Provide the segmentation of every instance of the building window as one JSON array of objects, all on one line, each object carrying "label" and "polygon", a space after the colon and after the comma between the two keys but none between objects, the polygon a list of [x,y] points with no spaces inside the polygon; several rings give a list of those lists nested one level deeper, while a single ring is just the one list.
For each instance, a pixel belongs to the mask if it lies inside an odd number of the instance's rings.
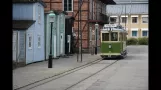
[{"label": "building window", "polygon": [[115,24],[117,20],[117,17],[110,17],[111,24]]},{"label": "building window", "polygon": [[27,37],[29,38],[28,47],[30,49],[32,49],[32,36]]},{"label": "building window", "polygon": [[142,23],[148,23],[148,17],[142,17]]},{"label": "building window", "polygon": [[41,7],[42,6],[38,5],[38,22],[40,25],[41,21]]},{"label": "building window", "polygon": [[38,35],[38,48],[42,47],[41,46],[41,37],[42,36]]},{"label": "building window", "polygon": [[126,22],[127,24],[127,17],[121,17],[121,22],[124,23]]},{"label": "building window", "polygon": [[137,23],[137,17],[132,17],[132,23]]},{"label": "building window", "polygon": [[137,37],[137,31],[132,31],[132,37]]},{"label": "building window", "polygon": [[142,36],[148,36],[148,32],[146,31],[142,31]]},{"label": "building window", "polygon": [[64,0],[64,11],[72,11],[73,10],[72,5],[73,7],[73,0]]}]

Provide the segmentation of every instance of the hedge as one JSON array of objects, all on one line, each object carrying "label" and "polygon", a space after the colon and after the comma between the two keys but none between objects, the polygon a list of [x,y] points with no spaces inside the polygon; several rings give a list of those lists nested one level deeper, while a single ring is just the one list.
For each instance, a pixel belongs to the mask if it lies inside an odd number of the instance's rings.
[{"label": "hedge", "polygon": [[142,37],[144,38],[131,38],[127,39],[127,45],[148,45],[148,38],[146,37]]},{"label": "hedge", "polygon": [[138,38],[138,44],[141,45],[148,45],[148,38],[146,37],[142,37],[144,38]]},{"label": "hedge", "polygon": [[137,45],[138,41],[138,39],[136,38],[130,38],[128,39],[127,40],[127,45]]}]

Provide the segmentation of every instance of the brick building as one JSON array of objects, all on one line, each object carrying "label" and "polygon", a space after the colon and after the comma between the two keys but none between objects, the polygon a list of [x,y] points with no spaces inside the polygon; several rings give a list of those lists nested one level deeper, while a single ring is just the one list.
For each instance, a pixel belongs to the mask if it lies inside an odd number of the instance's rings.
[{"label": "brick building", "polygon": [[[93,31],[94,30],[94,26],[97,22],[99,24],[99,28],[102,28],[103,26],[103,24],[107,23],[108,19],[108,17],[106,15],[106,5],[109,4],[114,4],[116,3],[112,0],[82,0],[81,10],[81,19],[82,25],[81,23],[82,39],[82,44],[83,50],[87,51],[88,53],[90,46],[89,38],[90,34],[89,29],[91,26]],[[78,0],[42,0],[46,3],[47,7],[46,9],[45,7],[45,12],[48,12],[50,10],[58,10],[65,11],[67,12],[69,16],[73,16],[75,19],[73,27],[73,31],[76,35],[77,37],[78,33]],[[78,40],[76,40],[76,45],[78,45]],[[98,44],[99,46],[99,43]]]}]

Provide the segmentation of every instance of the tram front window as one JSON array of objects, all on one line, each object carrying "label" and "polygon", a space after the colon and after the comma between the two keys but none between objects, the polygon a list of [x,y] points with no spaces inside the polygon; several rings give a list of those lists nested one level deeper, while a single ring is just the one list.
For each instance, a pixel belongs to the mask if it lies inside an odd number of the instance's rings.
[{"label": "tram front window", "polygon": [[102,41],[109,41],[109,33],[102,33]]},{"label": "tram front window", "polygon": [[111,35],[111,41],[118,41],[118,32],[112,32]]}]

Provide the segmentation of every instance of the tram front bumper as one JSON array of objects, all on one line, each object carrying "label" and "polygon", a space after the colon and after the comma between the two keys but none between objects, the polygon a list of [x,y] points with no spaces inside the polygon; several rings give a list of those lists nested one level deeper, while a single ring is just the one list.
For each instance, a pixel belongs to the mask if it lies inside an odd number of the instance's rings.
[{"label": "tram front bumper", "polygon": [[99,55],[103,58],[110,57],[116,57],[122,55],[119,53],[114,53],[108,52],[110,53],[101,53],[101,55]]}]

